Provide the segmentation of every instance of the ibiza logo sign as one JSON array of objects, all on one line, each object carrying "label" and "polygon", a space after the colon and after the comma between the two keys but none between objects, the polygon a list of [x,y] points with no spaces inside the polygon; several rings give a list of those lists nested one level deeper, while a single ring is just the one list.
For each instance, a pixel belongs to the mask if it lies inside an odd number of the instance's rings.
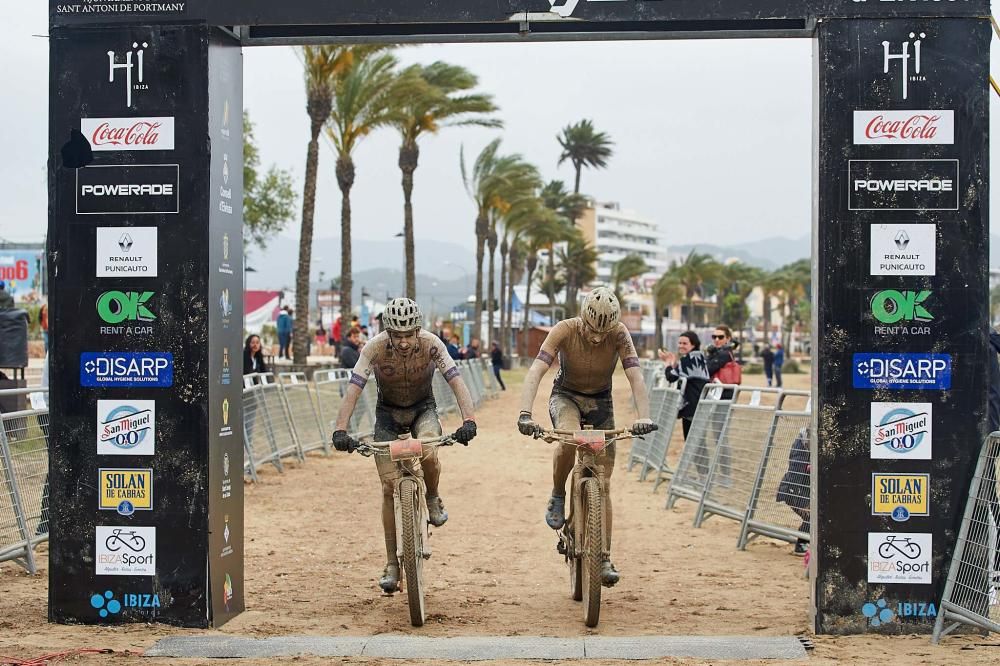
[{"label": "ibiza logo sign", "polygon": [[888,75],[894,61],[899,60],[902,72],[902,100],[908,99],[909,83],[919,81],[926,81],[926,77],[921,75],[921,48],[922,40],[926,38],[926,33],[910,32],[907,40],[903,41],[898,51],[893,51],[893,45],[888,39],[881,42],[883,49],[883,73]]},{"label": "ibiza logo sign", "polygon": [[144,78],[144,51],[150,45],[146,42],[133,42],[130,49],[121,56],[113,50],[106,51],[109,63],[108,76],[108,81],[113,84],[116,80],[118,71],[122,70],[126,91],[126,107],[132,107],[132,96],[133,90],[149,90]]}]

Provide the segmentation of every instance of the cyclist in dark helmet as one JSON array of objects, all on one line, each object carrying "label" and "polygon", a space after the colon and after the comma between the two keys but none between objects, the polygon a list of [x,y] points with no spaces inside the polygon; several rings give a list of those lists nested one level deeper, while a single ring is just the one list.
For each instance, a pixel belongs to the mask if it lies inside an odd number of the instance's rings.
[{"label": "cyclist in dark helmet", "polygon": [[[525,379],[518,426],[521,434],[530,435],[542,431],[532,418],[532,408],[542,377],[558,357],[559,367],[549,402],[549,414],[555,429],[577,430],[586,424],[604,430],[616,428],[611,393],[613,374],[619,358],[631,387],[640,418],[631,427],[636,435],[649,434],[658,428],[649,418],[649,403],[638,357],[628,330],[620,320],[620,308],[616,295],[607,287],[597,287],[585,299],[580,316],[559,322],[546,337]],[[565,445],[556,448],[553,463],[553,488],[544,519],[551,529],[560,529],[565,523],[565,485],[575,463],[575,446]],[[608,558],[602,565],[602,582],[607,586],[615,585],[620,575]],[[598,461],[604,465],[604,477],[609,480],[614,467],[615,448],[612,443]],[[612,511],[609,496],[607,506],[609,542]]]},{"label": "cyclist in dark helmet", "polygon": [[[422,317],[418,304],[407,298],[397,298],[388,303],[382,315],[382,331],[365,345],[352,372],[350,382],[336,421],[333,443],[336,450],[353,452],[358,444],[345,430],[360,395],[371,375],[375,375],[378,390],[374,441],[392,441],[405,432],[410,432],[414,438],[427,439],[440,436],[442,431],[432,390],[433,372],[440,371],[454,392],[464,420],[463,425],[452,435],[456,441],[466,444],[476,435],[472,398],[457,368],[439,337],[421,328]],[[382,456],[376,456],[376,465],[382,484],[383,496],[382,513],[387,563],[379,584],[385,592],[395,592],[399,586],[400,574],[396,551],[396,530],[393,506],[393,487],[400,473],[394,462]],[[440,466],[435,447],[425,447],[421,467],[427,490],[426,497],[430,524],[440,527],[449,517],[438,492]]]}]

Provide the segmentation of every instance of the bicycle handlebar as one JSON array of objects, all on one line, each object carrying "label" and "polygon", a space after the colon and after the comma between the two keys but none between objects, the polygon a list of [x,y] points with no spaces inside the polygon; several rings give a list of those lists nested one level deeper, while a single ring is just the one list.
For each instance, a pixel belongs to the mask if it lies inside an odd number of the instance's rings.
[{"label": "bicycle handlebar", "polygon": [[542,431],[534,436],[535,439],[541,439],[549,443],[558,442],[574,445],[580,447],[586,447],[587,444],[576,441],[575,437],[578,432],[595,433],[603,433],[606,445],[619,440],[642,436],[632,434],[631,428],[624,428],[612,430],[583,430],[575,431],[571,430],[549,429],[542,429]]},{"label": "bicycle handlebar", "polygon": [[[367,457],[374,455],[389,455],[389,448],[396,440],[391,441],[375,442],[360,442],[355,450],[362,455]],[[407,441],[415,443],[419,442],[423,446],[439,447],[442,446],[453,446],[456,442],[450,434],[427,439],[409,438]]]}]

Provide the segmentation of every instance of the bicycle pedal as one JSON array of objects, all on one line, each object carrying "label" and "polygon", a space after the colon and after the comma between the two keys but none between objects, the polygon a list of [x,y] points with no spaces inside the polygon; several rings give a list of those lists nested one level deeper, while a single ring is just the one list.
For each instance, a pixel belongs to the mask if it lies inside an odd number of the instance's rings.
[{"label": "bicycle pedal", "polygon": [[556,545],[557,552],[565,556],[567,551],[565,541],[559,540]]}]

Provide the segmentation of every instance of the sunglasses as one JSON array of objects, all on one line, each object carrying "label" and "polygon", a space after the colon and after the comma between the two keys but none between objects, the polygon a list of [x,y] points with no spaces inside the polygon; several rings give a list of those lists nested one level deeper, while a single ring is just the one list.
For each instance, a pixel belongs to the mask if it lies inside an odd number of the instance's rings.
[{"label": "sunglasses", "polygon": [[716,335],[714,334],[710,337],[714,340],[718,340],[725,339],[725,336],[723,335]]}]

